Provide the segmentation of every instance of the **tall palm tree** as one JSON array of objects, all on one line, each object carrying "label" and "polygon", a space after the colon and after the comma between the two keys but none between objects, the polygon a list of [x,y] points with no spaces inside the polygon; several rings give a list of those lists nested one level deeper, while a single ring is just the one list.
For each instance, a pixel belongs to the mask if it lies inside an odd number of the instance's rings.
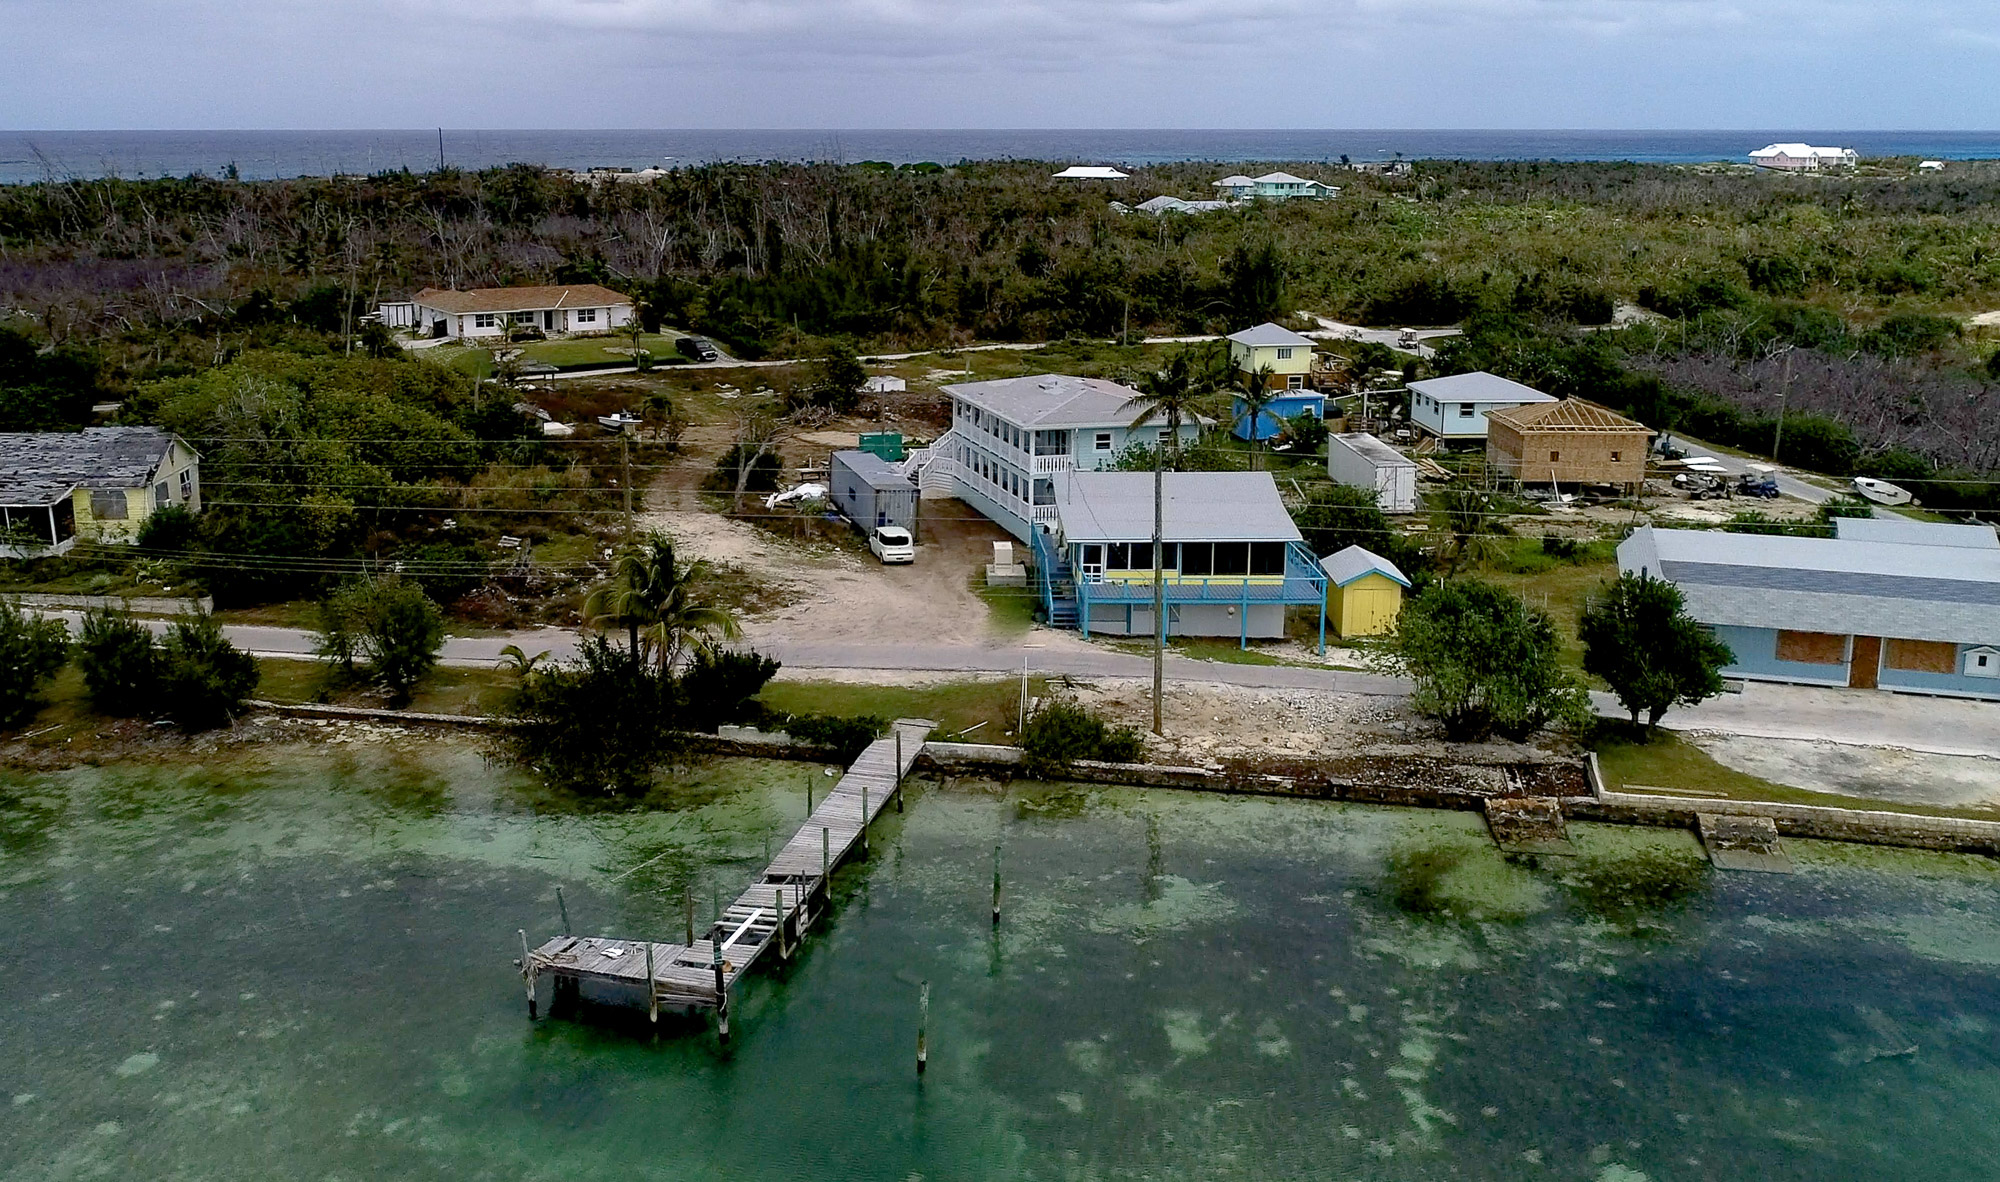
[{"label": "tall palm tree", "polygon": [[582,609],[587,622],[597,627],[622,626],[628,631],[629,650],[635,661],[649,656],[663,673],[673,670],[685,654],[713,649],[723,640],[741,635],[733,615],[725,607],[704,601],[700,587],[709,577],[706,562],[677,563],[671,539],[656,533],[618,558],[611,581],[592,590]]},{"label": "tall palm tree", "polygon": [[1124,410],[1139,410],[1130,428],[1137,431],[1164,416],[1168,431],[1154,448],[1154,516],[1152,541],[1154,602],[1153,734],[1162,733],[1162,708],[1165,620],[1163,560],[1163,473],[1170,455],[1177,469],[1180,457],[1180,429],[1184,420],[1196,418],[1195,402],[1211,388],[1207,370],[1187,348],[1171,354],[1161,368],[1141,376],[1136,383],[1139,393],[1125,404]]},{"label": "tall palm tree", "polygon": [[1268,366],[1261,366],[1251,371],[1239,371],[1235,396],[1246,404],[1250,427],[1251,456],[1250,465],[1253,471],[1258,470],[1261,445],[1261,420],[1268,407],[1278,398],[1280,391],[1271,385],[1272,369]]}]

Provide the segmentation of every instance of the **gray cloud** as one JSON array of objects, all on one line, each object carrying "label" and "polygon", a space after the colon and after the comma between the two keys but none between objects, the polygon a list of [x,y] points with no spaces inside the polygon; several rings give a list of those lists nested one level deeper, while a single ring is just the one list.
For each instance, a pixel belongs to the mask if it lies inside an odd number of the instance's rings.
[{"label": "gray cloud", "polygon": [[436,0],[0,0],[0,118],[15,127],[500,126],[1751,126],[2000,127],[1999,46],[1991,0]]}]

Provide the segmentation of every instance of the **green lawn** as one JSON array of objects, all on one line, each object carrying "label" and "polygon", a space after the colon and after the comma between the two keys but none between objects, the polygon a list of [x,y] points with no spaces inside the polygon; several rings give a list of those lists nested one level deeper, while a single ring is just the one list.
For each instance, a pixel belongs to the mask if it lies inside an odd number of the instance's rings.
[{"label": "green lawn", "polygon": [[[420,684],[408,709],[420,712],[481,715],[502,713],[517,679],[506,669],[459,667],[437,667]],[[328,668],[323,663],[304,660],[260,659],[259,697],[275,702],[300,703],[317,701]],[[327,701],[342,705],[382,706],[381,697],[362,687],[335,692]]]},{"label": "green lawn", "polygon": [[[1021,705],[1021,679],[1015,677],[966,681],[914,687],[865,685],[833,682],[778,680],[767,685],[757,699],[772,709],[793,713],[817,713],[844,716],[872,715],[891,720],[900,717],[922,717],[940,722],[939,738],[965,737],[967,741],[1005,743],[1011,740]],[[1046,694],[1046,678],[1029,677],[1028,692],[1031,697]]]}]

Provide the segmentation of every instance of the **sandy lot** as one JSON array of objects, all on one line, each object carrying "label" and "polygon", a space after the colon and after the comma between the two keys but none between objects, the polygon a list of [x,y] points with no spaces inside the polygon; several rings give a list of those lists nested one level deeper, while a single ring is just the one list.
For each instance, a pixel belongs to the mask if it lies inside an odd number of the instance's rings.
[{"label": "sandy lot", "polygon": [[688,557],[739,566],[782,591],[783,607],[743,621],[746,641],[763,641],[891,643],[898,637],[975,645],[1004,638],[992,625],[988,606],[972,589],[973,576],[991,559],[991,543],[1010,536],[958,500],[924,502],[917,562],[892,568],[832,543],[781,540],[751,525],[703,510],[661,509],[646,513],[642,526],[670,534]]},{"label": "sandy lot", "polygon": [[[1552,758],[1556,748],[1500,741],[1478,744],[1446,744],[1436,725],[1411,713],[1405,699],[1368,695],[1168,682],[1163,703],[1163,738],[1147,737],[1150,758],[1163,762],[1199,765],[1226,758],[1323,759],[1360,757],[1460,759],[1485,763],[1519,762]],[[1078,679],[1057,688],[1113,721],[1149,732],[1151,724],[1151,682],[1139,679]]]},{"label": "sandy lot", "polygon": [[1889,747],[1872,747],[1823,741],[1758,738],[1691,733],[1689,740],[1727,767],[1775,782],[1815,791],[1876,798],[1888,801],[1957,807],[2000,806],[2000,759],[1927,753]]}]

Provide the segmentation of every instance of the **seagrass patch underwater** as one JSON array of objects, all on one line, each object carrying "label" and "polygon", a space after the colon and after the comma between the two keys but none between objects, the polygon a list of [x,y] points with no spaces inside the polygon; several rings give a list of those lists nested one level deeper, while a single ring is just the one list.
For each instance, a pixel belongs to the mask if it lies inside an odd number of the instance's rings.
[{"label": "seagrass patch underwater", "polygon": [[[268,749],[201,766],[118,766],[0,776],[0,888],[13,966],[0,990],[0,1178],[1063,1178],[1989,1179],[1999,1154],[2000,874],[1984,859],[1797,844],[1795,876],[1717,875],[1685,834],[1577,825],[1577,858],[1504,859],[1473,815],[1078,786],[912,783],[907,809],[877,829],[872,859],[839,872],[834,912],[790,965],[749,978],[725,1049],[702,1021],[673,1017],[654,1039],[641,1012],[606,1008],[530,1023],[513,961],[520,942],[560,931],[556,885],[579,932],[676,939],[686,895],[732,894],[804,815],[809,764],[704,763],[639,807],[595,806],[554,796],[454,739],[378,747]],[[914,1051],[918,982],[931,982],[930,1071],[918,1082]],[[1002,923],[989,917],[994,846],[1005,883]]]}]

